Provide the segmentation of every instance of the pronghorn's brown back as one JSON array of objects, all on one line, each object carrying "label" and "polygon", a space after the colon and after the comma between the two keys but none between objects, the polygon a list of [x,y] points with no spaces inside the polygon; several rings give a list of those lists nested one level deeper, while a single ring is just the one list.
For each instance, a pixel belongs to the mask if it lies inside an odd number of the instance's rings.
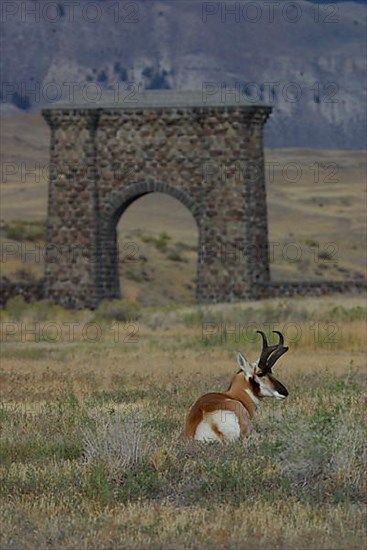
[{"label": "pronghorn's brown back", "polygon": [[246,409],[241,402],[231,398],[224,393],[216,392],[203,395],[199,398],[192,407],[186,419],[185,432],[186,437],[194,438],[196,430],[199,424],[203,419],[205,414],[221,410],[235,413],[238,417],[241,428],[241,432],[248,432],[248,418]]}]

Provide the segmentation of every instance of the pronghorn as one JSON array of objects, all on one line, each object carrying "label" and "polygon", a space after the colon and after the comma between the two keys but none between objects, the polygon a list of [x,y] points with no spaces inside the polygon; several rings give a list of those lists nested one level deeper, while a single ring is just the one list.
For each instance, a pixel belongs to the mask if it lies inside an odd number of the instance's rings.
[{"label": "pronghorn", "polygon": [[285,399],[288,395],[288,390],[272,375],[272,368],[276,361],[287,351],[289,347],[284,347],[284,337],[279,331],[272,331],[280,336],[278,344],[269,346],[265,334],[261,331],[256,331],[262,336],[263,347],[259,360],[253,363],[248,362],[239,351],[237,359],[240,370],[234,375],[227,391],[223,392],[208,393],[200,397],[192,407],[187,417],[185,429],[185,436],[201,441],[229,441],[246,437],[250,432],[250,422],[257,407],[263,397],[274,397],[278,399]]}]

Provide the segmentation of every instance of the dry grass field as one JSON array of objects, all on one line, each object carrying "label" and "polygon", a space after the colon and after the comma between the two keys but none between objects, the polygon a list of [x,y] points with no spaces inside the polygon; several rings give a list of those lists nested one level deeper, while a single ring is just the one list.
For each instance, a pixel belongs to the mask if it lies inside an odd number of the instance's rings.
[{"label": "dry grass field", "polygon": [[[300,550],[361,549],[365,542],[364,519],[366,492],[365,354],[365,309],[358,298],[346,297],[278,300],[234,305],[152,308],[121,301],[103,305],[96,311],[69,312],[43,302],[27,305],[16,297],[1,314],[2,341],[1,386],[1,465],[0,548],[44,548],[228,548]],[[284,331],[290,350],[274,369],[291,394],[285,403],[264,400],[255,416],[252,435],[244,443],[206,444],[185,441],[181,433],[188,408],[202,392],[225,389],[236,368],[235,353],[239,348],[251,359],[255,359],[261,346],[255,329]]]}]

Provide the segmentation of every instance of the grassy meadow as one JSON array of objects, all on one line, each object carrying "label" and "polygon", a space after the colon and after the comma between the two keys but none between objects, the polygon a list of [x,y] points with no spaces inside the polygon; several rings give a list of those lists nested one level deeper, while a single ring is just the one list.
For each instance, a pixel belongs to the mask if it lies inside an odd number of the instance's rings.
[{"label": "grassy meadow", "polygon": [[[158,308],[142,307],[124,300],[101,305],[96,311],[70,312],[43,302],[27,305],[19,298],[12,299],[1,315],[1,447],[0,548],[227,548],[304,550],[359,549],[365,544],[364,520],[366,488],[365,357],[365,309],[359,298],[343,296],[318,299],[271,300],[246,304]],[[255,415],[252,434],[245,442],[203,444],[184,440],[182,433],[186,412],[199,395],[208,391],[226,389],[236,366],[236,350],[241,349],[251,360],[256,358],[261,346],[255,329],[283,331],[290,349],[274,370],[291,394],[285,402],[264,400]]]}]

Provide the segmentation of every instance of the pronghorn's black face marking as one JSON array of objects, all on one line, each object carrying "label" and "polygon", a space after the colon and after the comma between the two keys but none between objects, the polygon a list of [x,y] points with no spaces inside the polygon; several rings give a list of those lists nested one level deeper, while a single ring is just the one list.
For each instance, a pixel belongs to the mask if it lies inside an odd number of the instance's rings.
[{"label": "pronghorn's black face marking", "polygon": [[289,395],[288,391],[284,385],[276,379],[273,375],[269,374],[268,377],[273,385],[274,388],[276,392],[277,392],[285,398],[286,397]]},{"label": "pronghorn's black face marking", "polygon": [[257,395],[258,394],[260,393],[260,384],[256,381],[254,377],[253,376],[249,378],[249,383],[250,381],[251,386]]},{"label": "pronghorn's black face marking", "polygon": [[267,396],[274,397],[278,399],[285,399],[288,395],[288,391],[284,385],[271,374],[269,373],[263,377],[260,381],[260,391],[259,395],[264,397]]},{"label": "pronghorn's black face marking", "polygon": [[278,399],[285,399],[288,395],[288,391],[283,384],[276,379],[272,372],[272,368],[275,363],[289,348],[284,347],[284,339],[281,333],[275,331],[279,336],[279,343],[275,345],[269,346],[265,334],[261,332],[263,340],[263,348],[259,360],[251,365],[239,352],[238,357],[238,362],[241,370],[251,385],[251,388],[256,397],[274,397]]}]

